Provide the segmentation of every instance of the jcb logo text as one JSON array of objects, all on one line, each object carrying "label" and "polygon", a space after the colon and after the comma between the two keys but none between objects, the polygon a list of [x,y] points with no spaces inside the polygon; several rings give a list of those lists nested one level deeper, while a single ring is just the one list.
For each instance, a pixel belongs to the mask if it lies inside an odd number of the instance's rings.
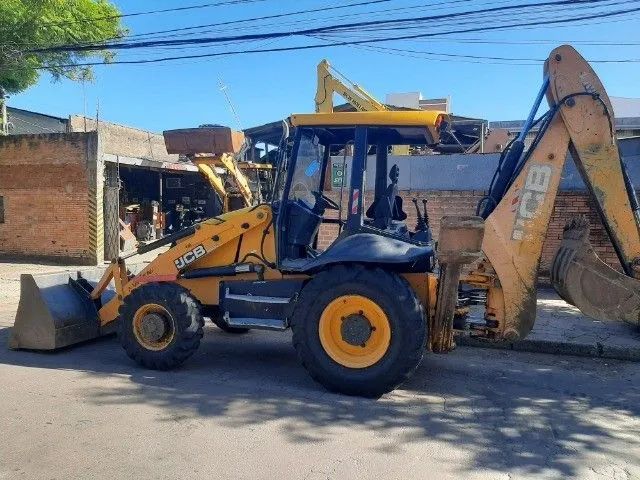
[{"label": "jcb logo text", "polygon": [[524,233],[525,222],[535,217],[540,207],[544,201],[549,185],[552,173],[552,167],[549,165],[539,165],[533,164],[529,169],[524,187],[520,197],[516,212],[516,217],[513,229],[512,236],[512,240],[522,240]]},{"label": "jcb logo text", "polygon": [[192,263],[199,258],[206,254],[206,251],[203,245],[199,245],[192,250],[184,254],[180,257],[174,261],[177,269],[180,270]]}]

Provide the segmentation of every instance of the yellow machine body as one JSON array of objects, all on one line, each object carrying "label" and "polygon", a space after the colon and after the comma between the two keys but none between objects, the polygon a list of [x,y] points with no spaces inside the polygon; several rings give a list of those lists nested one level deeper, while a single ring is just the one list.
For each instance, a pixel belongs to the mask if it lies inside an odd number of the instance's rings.
[{"label": "yellow machine body", "polygon": [[[178,274],[186,268],[200,268],[222,266],[236,263],[247,255],[262,255],[270,262],[275,261],[274,228],[266,228],[272,221],[271,208],[265,204],[257,207],[249,207],[224,214],[216,219],[210,219],[198,224],[195,233],[191,236],[177,242],[170,250],[160,255],[136,275],[130,278],[120,278],[121,273],[126,270],[122,262],[114,261],[99,286],[114,279],[117,296],[99,310],[101,324],[106,324],[117,319],[119,307],[123,299],[136,288],[146,283],[155,282],[175,282],[189,289],[203,305],[218,305],[219,283],[226,278],[181,279]],[[264,275],[266,279],[282,278],[282,274],[276,269],[267,268]],[[233,279],[255,278],[255,274],[240,274]]]},{"label": "yellow machine body", "polygon": [[374,125],[386,126],[393,125],[405,127],[424,127],[431,135],[423,141],[429,144],[436,144],[440,136],[439,130],[441,125],[448,120],[448,116],[445,112],[437,111],[363,111],[361,112],[319,113],[311,114],[295,114],[290,117],[291,125],[296,126],[321,126],[326,125],[333,126]]},{"label": "yellow machine body", "polygon": [[[147,283],[158,282],[175,282],[185,287],[204,305],[216,306],[219,302],[219,285],[229,277],[190,279],[180,278],[180,270],[223,266],[235,263],[249,255],[259,255],[269,262],[276,262],[274,229],[270,226],[274,220],[271,207],[266,205],[229,212],[218,217],[224,221],[212,219],[200,223],[192,236],[176,242],[175,246],[160,255],[135,276],[127,277],[124,260],[114,261],[97,284],[93,296],[97,298],[111,281],[114,281],[116,295],[99,310],[100,324],[104,326],[116,320],[122,300],[136,288]],[[403,275],[411,285],[417,295],[431,311],[435,308],[435,294],[438,276],[410,273]],[[274,280],[284,278],[301,277],[301,275],[282,274],[278,269],[267,266],[264,272],[264,280]],[[181,269],[177,268],[186,256],[190,259],[189,253],[197,249],[198,257]],[[254,279],[255,273],[236,274],[233,280]]]}]

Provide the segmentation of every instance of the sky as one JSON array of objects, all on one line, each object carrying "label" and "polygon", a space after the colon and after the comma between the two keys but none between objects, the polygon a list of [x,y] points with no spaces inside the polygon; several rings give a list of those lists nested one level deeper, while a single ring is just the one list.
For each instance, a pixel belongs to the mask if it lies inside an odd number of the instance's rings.
[{"label": "sky", "polygon": [[[95,67],[95,81],[83,84],[66,80],[54,82],[44,73],[38,85],[9,99],[10,106],[63,117],[73,114],[99,115],[104,120],[158,132],[168,129],[194,127],[206,122],[246,128],[282,119],[293,113],[313,112],[316,83],[316,64],[325,57],[341,72],[384,102],[386,93],[420,91],[425,98],[451,97],[453,114],[495,120],[525,119],[542,80],[542,61],[506,63],[496,60],[425,56],[424,51],[456,55],[544,59],[557,44],[571,43],[588,59],[599,60],[640,59],[640,12],[580,25],[558,25],[488,32],[468,33],[385,43],[384,47],[398,50],[375,51],[361,46],[343,46],[285,52],[250,54],[142,65],[107,65]],[[247,24],[251,28],[240,30],[235,24],[206,35],[230,35],[306,28],[323,20],[335,24],[384,18],[402,18],[470,10],[517,3],[537,3],[532,0],[461,0],[445,2],[406,0],[389,0],[380,5],[368,5],[334,12],[324,11]],[[132,34],[229,21],[343,4],[337,0],[260,0],[253,3],[212,7],[186,11],[126,17],[122,21]],[[640,97],[640,62],[592,64],[611,96]],[[123,13],[205,4],[207,0],[113,0]],[[150,58],[159,54],[204,52],[203,47],[191,50],[137,51],[119,53],[115,59]],[[312,40],[287,38],[282,40],[259,40],[241,48],[263,48],[312,43]],[[474,22],[490,25],[499,13],[484,16]],[[621,5],[610,9],[629,7],[638,1],[607,0]],[[396,14],[384,13],[385,9],[404,8]],[[518,17],[535,20],[535,13]],[[591,8],[583,6],[580,14],[588,14]],[[410,32],[438,28],[425,26]],[[486,43],[469,43],[468,39],[481,40]],[[235,47],[217,47],[221,51]]]}]

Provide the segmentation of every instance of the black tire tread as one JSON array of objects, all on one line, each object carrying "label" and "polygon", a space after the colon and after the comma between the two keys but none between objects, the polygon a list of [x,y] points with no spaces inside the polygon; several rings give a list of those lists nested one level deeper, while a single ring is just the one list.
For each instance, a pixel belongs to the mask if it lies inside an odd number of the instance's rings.
[{"label": "black tire tread", "polygon": [[[201,306],[198,300],[192,296],[188,290],[180,285],[169,283],[149,283],[135,289],[125,299],[119,310],[120,322],[118,336],[123,347],[128,356],[138,363],[148,368],[158,370],[168,370],[176,367],[193,355],[198,348],[203,335],[204,319],[201,312]],[[150,351],[139,345],[131,331],[131,322],[138,307],[148,303],[156,303],[164,306],[172,315],[177,324],[176,336],[170,345],[163,351]]]},{"label": "black tire tread", "polygon": [[[331,391],[368,397],[377,397],[394,389],[408,379],[421,362],[425,351],[427,331],[424,308],[411,287],[403,277],[378,267],[370,267],[359,264],[333,266],[320,272],[305,285],[296,304],[291,320],[291,325],[293,332],[293,344],[298,356],[299,360],[314,380],[321,384]],[[324,368],[316,361],[309,348],[308,341],[309,312],[315,299],[329,290],[345,283],[367,284],[372,285],[383,295],[391,293],[395,302],[401,306],[400,312],[406,327],[405,331],[413,334],[403,336],[402,345],[402,354],[398,356],[397,362],[383,375],[376,379],[376,383],[358,384],[346,379],[337,379],[328,374]]]}]

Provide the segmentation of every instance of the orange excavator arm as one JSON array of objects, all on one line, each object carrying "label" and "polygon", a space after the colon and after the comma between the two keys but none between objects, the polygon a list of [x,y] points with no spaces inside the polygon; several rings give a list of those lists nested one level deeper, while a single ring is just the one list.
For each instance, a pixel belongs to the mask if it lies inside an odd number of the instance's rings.
[{"label": "orange excavator arm", "polygon": [[[599,260],[588,243],[588,225],[579,219],[565,229],[565,238],[553,263],[553,283],[560,295],[585,313],[597,318],[620,319],[637,325],[640,312],[640,284],[636,267],[640,254],[640,231],[637,219],[637,203],[618,151],[614,130],[613,109],[604,87],[588,63],[571,46],[562,46],[552,51],[546,63],[543,86],[521,135],[504,154],[490,191],[478,210],[486,225],[482,250],[485,258],[480,270],[496,275],[497,280],[489,290],[487,303],[488,335],[498,339],[516,340],[525,337],[533,326],[536,314],[536,282],[543,244],[549,224],[565,161],[570,152],[591,195],[618,255],[623,273],[618,272]],[[545,95],[551,109],[538,120],[538,133],[528,151],[523,153],[525,137],[532,127],[534,115]]]}]

